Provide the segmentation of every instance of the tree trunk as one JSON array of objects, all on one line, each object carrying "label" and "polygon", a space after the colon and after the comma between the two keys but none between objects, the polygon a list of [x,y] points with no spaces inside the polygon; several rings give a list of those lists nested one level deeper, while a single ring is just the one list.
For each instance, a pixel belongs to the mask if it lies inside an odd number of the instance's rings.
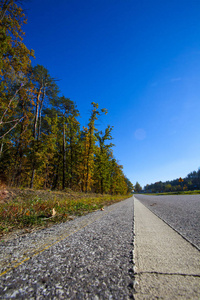
[{"label": "tree trunk", "polygon": [[87,169],[86,174],[86,192],[88,192],[88,188],[89,172],[89,162],[92,146],[92,137],[91,139],[93,132],[92,134],[92,129],[90,128],[89,142],[88,153],[87,160],[86,171]]},{"label": "tree trunk", "polygon": [[0,158],[1,158],[3,151],[3,142],[1,143],[0,152]]},{"label": "tree trunk", "polygon": [[37,134],[38,120],[39,104],[40,100],[40,96],[42,89],[42,88],[41,86],[37,95],[36,108],[35,117],[34,126],[34,130],[33,134],[35,140],[37,136]]},{"label": "tree trunk", "polygon": [[54,175],[53,185],[52,189],[55,190],[57,188],[59,176],[58,174],[59,164],[58,162],[56,169],[55,176]]},{"label": "tree trunk", "polygon": [[33,165],[31,179],[30,188],[32,189],[33,188],[33,184],[35,172],[35,162]]},{"label": "tree trunk", "polygon": [[[33,135],[36,142],[37,136],[38,120],[39,105],[41,92],[42,92],[42,88],[41,86],[37,95],[36,110],[35,114],[34,129]],[[31,178],[30,188],[32,189],[33,187],[33,185],[35,173],[36,170],[35,169],[36,163],[35,158],[34,156],[33,163]]]},{"label": "tree trunk", "polygon": [[46,164],[46,170],[45,175],[45,179],[43,187],[45,190],[47,188],[48,174],[48,164]]},{"label": "tree trunk", "polygon": [[39,140],[41,132],[41,116],[43,105],[45,94],[45,86],[43,89],[43,92],[41,101],[39,111],[39,119],[38,134],[38,140]]},{"label": "tree trunk", "polygon": [[103,178],[101,176],[101,194],[105,193],[104,192],[103,185]]},{"label": "tree trunk", "polygon": [[66,164],[66,154],[65,139],[65,124],[63,124],[63,178],[62,187],[64,191],[65,187],[65,180]]},{"label": "tree trunk", "polygon": [[73,151],[72,142],[72,138],[71,125],[70,128],[70,157],[71,155],[70,159],[71,157],[70,161],[71,159],[70,164],[70,176],[71,174],[70,178],[69,185],[70,189],[72,186],[73,170]]}]

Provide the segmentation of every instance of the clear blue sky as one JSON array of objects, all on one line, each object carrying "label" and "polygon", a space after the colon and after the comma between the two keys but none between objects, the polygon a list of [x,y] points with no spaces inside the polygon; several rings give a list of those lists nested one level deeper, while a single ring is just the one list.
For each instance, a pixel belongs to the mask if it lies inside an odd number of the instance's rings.
[{"label": "clear blue sky", "polygon": [[99,103],[100,108],[108,108],[108,115],[99,122],[100,126],[109,124],[114,126],[113,134],[115,147],[114,155],[124,167],[124,174],[135,184],[136,180],[143,186],[160,180],[164,181],[186,176],[190,172],[200,167],[200,0],[194,0],[41,0],[29,0],[24,5],[28,18],[28,23],[24,28],[26,35],[24,41],[28,48],[34,49],[36,58],[33,64],[40,64],[48,69],[52,77],[60,79],[58,83],[62,94],[76,102],[81,115],[81,124],[86,125],[92,101]]}]

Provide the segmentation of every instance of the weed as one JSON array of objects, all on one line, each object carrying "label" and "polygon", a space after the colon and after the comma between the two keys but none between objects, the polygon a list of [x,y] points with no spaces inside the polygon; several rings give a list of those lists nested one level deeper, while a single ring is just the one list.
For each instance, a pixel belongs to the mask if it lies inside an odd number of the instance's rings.
[{"label": "weed", "polygon": [[0,235],[2,235],[19,228],[35,227],[39,226],[41,229],[41,226],[45,227],[55,223],[67,221],[70,217],[70,215],[82,215],[95,210],[100,209],[104,206],[120,201],[129,197],[130,196],[123,196],[119,195],[115,196],[78,193],[68,189],[63,192],[45,191],[25,189],[9,189],[12,193],[13,196],[9,198],[6,202],[0,204]]},{"label": "weed", "polygon": [[145,195],[158,195],[156,196],[165,195],[193,195],[200,194],[200,190],[195,190],[191,191],[184,191],[170,192],[154,193],[148,193]]}]

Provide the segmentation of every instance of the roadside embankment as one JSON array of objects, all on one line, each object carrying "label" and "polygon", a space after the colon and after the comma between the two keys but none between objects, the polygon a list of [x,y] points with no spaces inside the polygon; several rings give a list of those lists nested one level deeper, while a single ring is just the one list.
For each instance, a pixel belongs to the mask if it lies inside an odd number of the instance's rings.
[{"label": "roadside embankment", "polygon": [[129,197],[128,195],[115,195],[88,193],[75,192],[69,189],[62,191],[40,190],[25,189],[7,188],[1,189],[0,198],[0,237],[6,239],[9,233],[14,231],[18,235],[37,230],[43,228],[51,226],[56,223],[65,222],[72,219],[76,216],[84,215],[90,212],[101,209],[105,206],[118,202]]}]

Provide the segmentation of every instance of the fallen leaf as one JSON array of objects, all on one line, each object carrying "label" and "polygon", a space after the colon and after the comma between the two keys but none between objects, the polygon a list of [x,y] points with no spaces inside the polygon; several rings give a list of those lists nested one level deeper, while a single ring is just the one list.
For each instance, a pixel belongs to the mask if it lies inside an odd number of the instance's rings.
[{"label": "fallen leaf", "polygon": [[53,207],[52,216],[55,216],[56,214],[56,212],[54,208]]}]

